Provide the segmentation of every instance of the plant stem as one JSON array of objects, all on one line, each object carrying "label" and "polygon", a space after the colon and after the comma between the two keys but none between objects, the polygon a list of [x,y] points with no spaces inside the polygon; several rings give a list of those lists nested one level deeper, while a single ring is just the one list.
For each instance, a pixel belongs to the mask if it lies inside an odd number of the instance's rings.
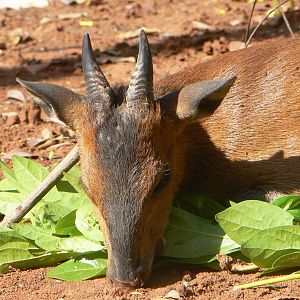
[{"label": "plant stem", "polygon": [[257,287],[259,286],[272,284],[290,280],[300,279],[300,276],[299,271],[298,273],[294,273],[287,275],[273,278],[262,280],[257,281],[244,284],[235,286],[233,289],[234,290],[244,289],[249,288]]},{"label": "plant stem", "polygon": [[16,207],[13,211],[6,215],[0,224],[2,226],[7,227],[11,227],[12,223],[19,222],[39,201],[55,186],[59,179],[63,178],[63,173],[69,170],[79,161],[78,146],[76,145],[66,156],[58,165],[22,203]]}]

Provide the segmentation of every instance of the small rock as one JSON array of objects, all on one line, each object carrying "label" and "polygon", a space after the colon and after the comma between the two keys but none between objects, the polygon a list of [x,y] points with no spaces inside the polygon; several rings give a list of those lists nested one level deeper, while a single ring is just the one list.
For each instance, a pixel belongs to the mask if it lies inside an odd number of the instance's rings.
[{"label": "small rock", "polygon": [[212,31],[217,29],[215,27],[205,23],[198,21],[192,21],[192,28],[195,29],[206,31],[207,30]]},{"label": "small rock", "polygon": [[26,145],[30,147],[34,147],[37,146],[45,140],[42,139],[31,139],[26,141]]},{"label": "small rock", "polygon": [[6,123],[9,127],[10,126],[17,124],[21,123],[20,122],[20,120],[17,114],[13,114],[15,115],[12,115],[8,117],[7,116]]},{"label": "small rock", "polygon": [[169,299],[180,299],[181,297],[178,291],[174,290],[172,290],[168,292],[164,297],[164,298]]},{"label": "small rock", "polygon": [[42,138],[44,139],[48,139],[53,137],[54,136],[54,132],[51,130],[47,128],[44,128],[42,131]]},{"label": "small rock", "polygon": [[245,48],[245,43],[240,41],[231,41],[230,43],[229,41],[228,49],[229,47],[229,51],[233,51],[238,50]]},{"label": "small rock", "polygon": [[25,96],[21,91],[17,90],[9,90],[7,93],[7,99],[11,99],[19,101],[24,102],[26,101],[26,97]]},{"label": "small rock", "polygon": [[16,112],[5,112],[7,113],[2,113],[2,117],[6,120],[6,124],[9,126],[16,125],[14,124],[19,124],[20,122],[20,118],[19,120],[18,113]]}]

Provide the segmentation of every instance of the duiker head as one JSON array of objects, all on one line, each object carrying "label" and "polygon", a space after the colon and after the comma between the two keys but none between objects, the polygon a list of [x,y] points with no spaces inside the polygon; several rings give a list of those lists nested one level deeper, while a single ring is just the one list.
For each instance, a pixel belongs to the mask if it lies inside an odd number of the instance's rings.
[{"label": "duiker head", "polygon": [[82,58],[83,71],[87,87],[87,96],[82,96],[60,86],[43,83],[36,83],[18,80],[20,84],[37,97],[40,104],[49,116],[57,118],[76,131],[81,157],[82,177],[86,190],[96,207],[108,250],[108,276],[114,280],[134,287],[142,286],[149,275],[157,243],[162,240],[173,198],[181,182],[184,170],[184,160],[186,154],[181,146],[180,137],[184,127],[204,113],[212,113],[228,92],[235,78],[197,83],[186,86],[179,91],[171,91],[165,95],[155,95],[153,88],[153,66],[148,41],[145,33],[141,30],[138,61],[128,86],[118,85],[111,87],[99,67],[93,54],[88,34],[84,34]]}]

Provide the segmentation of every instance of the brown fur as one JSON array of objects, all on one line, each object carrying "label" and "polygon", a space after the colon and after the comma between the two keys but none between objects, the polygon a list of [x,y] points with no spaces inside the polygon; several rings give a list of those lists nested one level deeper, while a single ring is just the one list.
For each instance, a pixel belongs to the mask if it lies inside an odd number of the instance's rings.
[{"label": "brown fur", "polygon": [[298,108],[300,104],[300,40],[290,40],[277,43],[272,43],[226,54],[210,61],[205,62],[168,77],[164,80],[157,82],[156,89],[157,93],[162,95],[171,90],[176,90],[188,84],[203,80],[221,78],[236,74],[237,80],[225,99],[214,115],[203,122],[187,126],[180,137],[182,147],[185,148],[187,164],[186,181],[193,190],[199,191],[219,200],[229,197],[241,198],[245,192],[256,186],[261,186],[262,194],[268,200],[272,200],[278,193],[300,193],[300,176],[295,167],[300,165],[300,122],[300,113]]},{"label": "brown fur", "polygon": [[[272,200],[279,194],[300,193],[300,79],[300,40],[290,40],[233,52],[194,66],[156,82],[154,86],[154,102],[139,106],[138,100],[133,108],[126,104],[126,85],[114,86],[112,106],[99,105],[100,98],[96,104],[89,97],[77,96],[65,89],[52,85],[22,82],[25,87],[44,101],[46,110],[52,115],[52,108],[56,115],[77,131],[80,150],[83,180],[88,194],[94,203],[105,237],[109,255],[108,276],[117,281],[134,286],[142,286],[149,275],[156,245],[163,236],[172,202],[176,195],[197,192],[217,200],[232,199],[242,200],[251,199]],[[203,86],[200,81],[216,79],[221,88],[212,88],[213,84],[207,81]],[[198,93],[202,89],[211,93],[200,97]],[[213,109],[222,101],[213,115],[206,117]],[[232,88],[223,100],[232,84]]]}]

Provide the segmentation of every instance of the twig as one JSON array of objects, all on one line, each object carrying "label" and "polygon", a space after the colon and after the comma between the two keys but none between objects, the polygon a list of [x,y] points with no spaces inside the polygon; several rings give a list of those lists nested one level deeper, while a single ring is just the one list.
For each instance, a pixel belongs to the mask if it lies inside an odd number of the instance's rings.
[{"label": "twig", "polygon": [[250,288],[256,287],[264,285],[268,285],[285,281],[291,280],[300,279],[300,275],[298,272],[287,275],[273,278],[257,281],[248,283],[240,285],[235,286],[233,289],[234,291],[236,290]]},{"label": "twig", "polygon": [[[294,33],[287,18],[285,13],[281,6],[279,8],[279,9],[282,16],[291,35],[293,39],[295,37]],[[279,6],[280,4],[279,0],[276,0],[276,1]]]},{"label": "twig", "polygon": [[255,28],[252,32],[250,36],[245,45],[246,48],[249,44],[250,44],[251,40],[259,27],[261,26],[264,21],[268,18],[271,13],[272,13],[284,4],[288,2],[289,1],[291,0],[285,0],[285,1],[281,3],[281,4],[277,6],[268,13],[260,22]]},{"label": "twig", "polygon": [[62,178],[63,172],[67,172],[69,170],[79,161],[78,146],[76,145],[66,156],[59,164],[40,184],[17,208],[5,216],[0,225],[6,227],[11,227],[12,223],[19,222],[39,201],[54,187],[58,180]]},{"label": "twig", "polygon": [[257,0],[255,0],[253,3],[252,9],[250,15],[246,31],[245,36],[245,48],[246,46],[247,40],[249,35],[250,27],[253,15],[254,10],[257,2]]}]

